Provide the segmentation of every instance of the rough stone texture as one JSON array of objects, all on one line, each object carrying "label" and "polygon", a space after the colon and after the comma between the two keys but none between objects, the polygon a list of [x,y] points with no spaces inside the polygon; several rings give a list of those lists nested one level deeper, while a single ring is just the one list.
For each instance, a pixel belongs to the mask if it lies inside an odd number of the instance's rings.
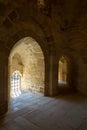
[{"label": "rough stone texture", "polygon": [[[58,61],[62,55],[67,57],[69,61],[69,75],[68,73],[69,86],[73,88],[86,95],[87,95],[87,52],[86,54],[87,48],[87,1],[85,0],[81,1],[75,0],[58,0],[60,1],[55,0],[53,1],[49,0],[46,4],[48,3],[48,5],[46,5],[46,9],[42,10],[43,11],[38,10],[37,3],[35,0],[16,0],[10,1],[12,0],[7,0],[5,1],[1,0],[0,7],[1,10],[0,15],[0,51],[0,57],[2,65],[1,71],[0,76],[1,74],[0,83],[1,83],[0,88],[0,99],[2,99],[3,103],[7,101],[8,102],[9,102],[8,97],[10,89],[9,85],[9,81],[8,77],[10,68],[9,63],[9,56],[11,52],[12,48],[18,41],[26,37],[32,37],[40,46],[42,50],[44,57],[44,65],[45,63],[44,71],[44,94],[47,95],[53,96],[58,94]],[[43,74],[40,73],[41,68],[40,67],[37,69],[38,75],[43,75]],[[25,73],[27,70],[27,66],[23,71]],[[38,84],[37,80],[32,78],[32,80],[35,80],[36,84]],[[39,82],[39,86],[43,86],[41,82]],[[41,59],[38,65],[40,66],[42,62],[41,63]],[[21,72],[23,67],[19,67]],[[3,46],[1,45],[3,42]],[[35,55],[39,55],[37,54],[35,53]]]},{"label": "rough stone texture", "polygon": [[17,70],[18,71],[21,73],[21,89],[24,90],[29,90],[35,92],[40,92],[44,93],[44,75],[45,71],[44,56],[42,51],[40,47],[36,41],[30,37],[30,38],[28,37],[18,42],[14,48],[13,48],[11,53],[10,56],[10,75],[15,71]]}]

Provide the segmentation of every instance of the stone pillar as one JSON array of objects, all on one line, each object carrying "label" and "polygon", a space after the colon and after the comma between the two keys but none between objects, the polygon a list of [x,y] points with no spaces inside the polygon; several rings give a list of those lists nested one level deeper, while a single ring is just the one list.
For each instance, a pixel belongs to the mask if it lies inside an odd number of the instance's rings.
[{"label": "stone pillar", "polygon": [[58,94],[58,62],[57,64],[56,60],[57,62],[56,57],[54,50],[51,50],[51,53],[49,59],[49,94],[50,96],[54,96]]},{"label": "stone pillar", "polygon": [[53,58],[52,62],[53,60],[52,65],[52,96],[54,96],[58,95],[58,63],[57,58],[54,52],[53,57]]},{"label": "stone pillar", "polygon": [[49,74],[50,70],[49,65],[50,67],[50,61],[49,63],[50,59],[49,61],[49,55],[46,55],[45,58],[45,80],[44,78],[45,82],[44,80],[45,85],[44,94],[45,96],[49,96],[50,94],[49,89],[50,91],[49,78]]},{"label": "stone pillar", "polygon": [[0,60],[1,58],[0,63],[0,116],[5,113],[8,109],[8,62],[7,57],[6,59],[4,54],[0,54]]}]

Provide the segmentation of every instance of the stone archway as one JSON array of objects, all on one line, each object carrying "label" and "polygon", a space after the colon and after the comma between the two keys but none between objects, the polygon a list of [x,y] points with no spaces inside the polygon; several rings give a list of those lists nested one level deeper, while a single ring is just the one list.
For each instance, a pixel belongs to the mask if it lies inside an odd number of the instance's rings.
[{"label": "stone archway", "polygon": [[[4,54],[3,52],[3,58],[4,62],[1,62],[5,64],[3,65],[2,66],[2,78],[3,80],[1,81],[5,80],[4,84],[4,88],[2,92],[1,99],[1,104],[0,109],[2,110],[1,114],[6,112],[8,109],[9,102],[10,96],[9,97],[10,93],[10,83],[8,79],[10,78],[9,68],[10,66],[9,61],[9,57],[12,49],[15,45],[15,43],[24,37],[28,36],[34,38],[37,42],[41,48],[42,51],[44,55],[45,67],[44,85],[44,95],[47,96],[53,96],[57,94],[57,83],[55,81],[55,73],[56,72],[52,71],[54,67],[55,63],[54,64],[55,59],[55,55],[54,50],[51,50],[51,49],[48,45],[48,41],[46,37],[39,36],[34,32],[31,30],[22,30],[18,31],[10,37],[9,38],[7,42],[6,40],[5,46],[6,50]],[[19,54],[17,53],[16,53],[17,55],[15,56],[19,57],[21,56],[16,56]],[[18,62],[22,64],[22,61]],[[3,73],[3,69],[4,71],[4,76]],[[3,89],[3,84],[2,87]],[[51,48],[53,49],[53,47]]]},{"label": "stone archway", "polygon": [[45,76],[44,78],[45,74],[45,66],[44,55],[41,48],[37,42],[31,37],[26,37],[24,38],[23,38],[16,43],[13,47],[10,54],[9,59],[10,69],[10,73],[11,73],[16,70],[17,70],[18,72],[19,70],[22,75],[21,82],[21,90],[36,92],[40,92],[44,94],[44,89],[45,83],[44,85]]},{"label": "stone archway", "polygon": [[[41,48],[42,51],[44,55],[45,67],[45,74],[44,78],[45,76],[44,83],[45,87],[44,88],[44,95],[47,96],[52,96],[56,94],[57,94],[57,87],[58,86],[54,85],[55,84],[54,80],[56,79],[52,77],[56,77],[54,76],[49,76],[51,75],[55,75],[53,71],[51,70],[53,70],[52,67],[54,67],[55,54],[54,51],[54,46],[51,48],[53,49],[52,51],[50,46],[48,46],[48,42],[47,38],[38,36],[38,35],[31,30],[21,30],[19,31],[11,37],[9,39],[7,42],[8,52],[8,58],[10,54],[10,52],[12,48],[17,42],[18,41],[24,37],[29,36],[35,39],[38,43]],[[10,66],[9,63],[8,65]],[[8,89],[9,91],[9,86]]]},{"label": "stone archway", "polygon": [[77,82],[77,78],[76,63],[73,61],[75,60],[74,57],[73,57],[69,54],[66,53],[65,55],[65,53],[61,56],[60,57],[58,61],[58,87],[59,93],[64,94],[69,94],[75,92],[76,92],[77,86],[76,87],[77,83],[76,80]]},{"label": "stone archway", "polygon": [[68,72],[68,64],[67,59],[63,56],[62,56],[59,61],[58,64],[58,84],[63,85],[67,85],[67,78],[68,74],[67,76]]}]

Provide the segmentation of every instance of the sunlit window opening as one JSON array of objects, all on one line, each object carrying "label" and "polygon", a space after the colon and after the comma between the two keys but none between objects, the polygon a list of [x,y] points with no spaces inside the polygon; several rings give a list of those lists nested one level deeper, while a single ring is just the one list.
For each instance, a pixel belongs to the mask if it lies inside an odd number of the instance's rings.
[{"label": "sunlit window opening", "polygon": [[58,84],[65,84],[66,86],[67,82],[67,60],[65,59],[66,58],[62,56],[59,61],[58,68]]},{"label": "sunlit window opening", "polygon": [[12,73],[11,78],[11,97],[13,98],[18,97],[21,93],[20,87],[21,85],[21,77],[19,72],[17,71],[16,71]]}]

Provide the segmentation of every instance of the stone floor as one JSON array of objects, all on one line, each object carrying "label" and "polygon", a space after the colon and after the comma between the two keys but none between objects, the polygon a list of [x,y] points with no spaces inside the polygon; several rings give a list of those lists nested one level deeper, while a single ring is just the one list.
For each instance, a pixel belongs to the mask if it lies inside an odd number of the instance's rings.
[{"label": "stone floor", "polygon": [[40,94],[39,94],[24,92],[21,96],[12,101],[9,107],[9,110],[6,116],[0,120],[0,130],[87,130],[87,98],[82,96],[79,94],[74,94],[60,95],[56,97],[52,98],[50,97],[46,97]]}]

